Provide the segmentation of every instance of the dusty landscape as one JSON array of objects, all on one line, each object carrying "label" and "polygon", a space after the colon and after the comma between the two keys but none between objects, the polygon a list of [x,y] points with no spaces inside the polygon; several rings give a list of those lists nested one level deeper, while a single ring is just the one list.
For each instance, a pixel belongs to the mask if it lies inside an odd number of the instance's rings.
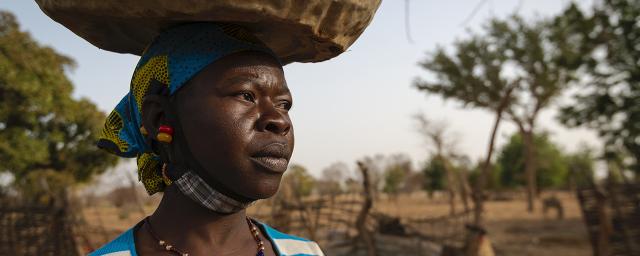
[{"label": "dusty landscape", "polygon": [[[523,196],[514,196],[509,200],[494,200],[486,203],[486,223],[488,234],[496,251],[497,255],[528,255],[535,256],[540,255],[549,256],[553,255],[576,256],[591,255],[591,249],[588,239],[588,235],[581,217],[580,207],[574,194],[567,192],[552,193],[561,201],[564,211],[564,219],[560,220],[556,219],[556,210],[549,210],[546,217],[543,213],[542,204],[538,202],[535,213],[529,214],[526,210],[526,204]],[[418,195],[399,197],[397,203],[393,203],[389,200],[376,204],[376,208],[388,214],[407,217],[428,216],[441,216],[449,213],[449,202],[443,198],[430,200],[419,194]],[[543,193],[540,198],[550,197],[551,193]],[[458,210],[464,209],[459,201],[456,206]]]},{"label": "dusty landscape", "polygon": [[[545,218],[542,209],[542,203],[537,203],[535,212],[531,214],[527,213],[524,199],[516,193],[509,199],[493,200],[486,203],[486,220],[488,233],[497,255],[545,255],[582,256],[591,255],[591,250],[586,231],[582,220],[579,206],[574,194],[567,192],[555,192],[554,194],[561,202],[564,209],[564,219],[558,221],[555,210],[550,210]],[[94,232],[93,243],[99,243],[108,237],[112,237],[132,226],[153,210],[160,197],[156,196],[147,200],[144,204],[144,215],[139,208],[128,205],[118,208],[105,204],[86,209],[84,213],[88,223],[93,223],[104,226],[104,230]],[[437,194],[431,199],[421,192],[409,195],[401,195],[394,200],[382,195],[375,201],[373,211],[403,218],[430,218],[447,215],[450,208],[445,196]],[[250,214],[254,213],[257,207],[264,211],[264,204],[258,203],[249,210]],[[457,212],[463,210],[462,202],[457,202],[456,207]],[[550,197],[551,193],[543,193],[540,198]]]}]

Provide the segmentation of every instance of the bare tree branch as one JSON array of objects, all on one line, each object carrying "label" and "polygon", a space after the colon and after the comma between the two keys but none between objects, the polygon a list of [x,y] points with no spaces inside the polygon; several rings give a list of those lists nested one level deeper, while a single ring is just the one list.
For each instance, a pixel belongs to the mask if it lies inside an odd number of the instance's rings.
[{"label": "bare tree branch", "polygon": [[413,40],[411,36],[410,23],[410,0],[405,0],[405,27],[406,35],[407,39],[410,44],[413,44]]},{"label": "bare tree branch", "polygon": [[467,25],[475,16],[486,3],[488,3],[488,0],[481,0],[474,8],[472,12],[469,15],[469,16],[459,25],[463,27]]}]

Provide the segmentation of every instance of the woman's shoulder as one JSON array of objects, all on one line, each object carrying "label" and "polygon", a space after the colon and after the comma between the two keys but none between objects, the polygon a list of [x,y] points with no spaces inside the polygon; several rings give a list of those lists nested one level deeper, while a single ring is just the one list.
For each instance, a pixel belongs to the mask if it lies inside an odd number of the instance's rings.
[{"label": "woman's shoulder", "polygon": [[89,256],[137,256],[135,248],[134,234],[133,233],[134,227],[128,230],[121,234],[116,238],[95,251],[89,254]]},{"label": "woman's shoulder", "polygon": [[271,227],[266,224],[261,222],[257,222],[261,228],[267,238],[271,241],[274,248],[279,255],[287,255],[322,256],[324,255],[317,243],[313,241],[281,232]]}]

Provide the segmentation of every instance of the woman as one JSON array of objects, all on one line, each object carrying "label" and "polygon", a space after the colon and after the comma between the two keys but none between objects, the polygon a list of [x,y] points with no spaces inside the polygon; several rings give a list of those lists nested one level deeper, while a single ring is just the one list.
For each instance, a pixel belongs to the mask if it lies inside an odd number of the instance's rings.
[{"label": "woman", "polygon": [[281,233],[264,224],[248,218],[245,209],[254,201],[270,197],[275,194],[292,153],[294,142],[293,128],[288,112],[292,105],[292,98],[286,83],[281,63],[269,49],[239,27],[208,23],[193,23],[172,28],[161,33],[145,50],[134,72],[129,93],[109,116],[98,146],[122,157],[137,157],[139,176],[149,194],[164,192],[162,200],[155,212],[115,239],[89,255],[324,255],[315,242]]}]

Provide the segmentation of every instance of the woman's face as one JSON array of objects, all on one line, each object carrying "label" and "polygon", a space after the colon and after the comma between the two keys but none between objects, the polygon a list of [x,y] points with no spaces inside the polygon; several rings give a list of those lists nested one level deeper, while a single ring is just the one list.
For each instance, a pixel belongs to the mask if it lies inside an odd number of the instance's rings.
[{"label": "woman's face", "polygon": [[244,52],[230,55],[215,62],[204,69],[177,93],[176,103],[178,115],[186,138],[187,144],[195,158],[205,170],[204,179],[210,184],[219,183],[236,194],[251,199],[270,198],[277,190],[282,176],[287,167],[294,145],[294,136],[292,124],[288,112],[292,105],[292,97],[286,83],[282,67],[277,60],[267,54],[252,52]]}]

